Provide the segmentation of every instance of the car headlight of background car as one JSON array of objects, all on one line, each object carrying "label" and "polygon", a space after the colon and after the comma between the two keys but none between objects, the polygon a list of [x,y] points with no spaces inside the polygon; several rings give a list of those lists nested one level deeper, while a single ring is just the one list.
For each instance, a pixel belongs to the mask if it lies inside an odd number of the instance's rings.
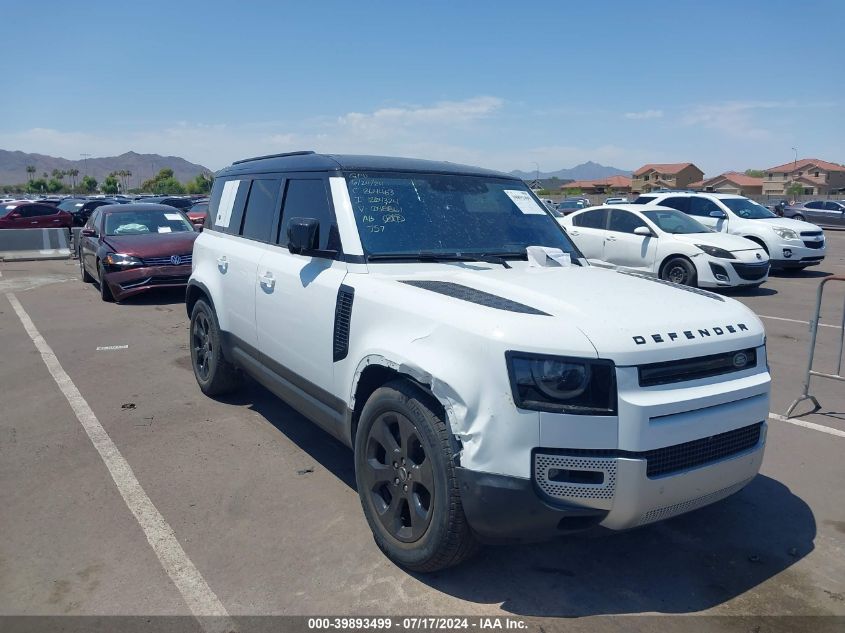
[{"label": "car headlight of background car", "polygon": [[506,358],[513,396],[517,408],[580,415],[615,415],[617,411],[617,391],[613,361],[598,359],[584,359],[515,352],[506,352]]},{"label": "car headlight of background car", "polygon": [[123,269],[124,268],[143,266],[143,261],[136,257],[130,255],[117,253],[111,253],[105,256],[104,261],[108,266],[110,266]]},{"label": "car headlight of background car", "polygon": [[696,244],[695,246],[703,251],[709,255],[717,258],[730,259],[736,259],[729,251],[715,246]]},{"label": "car headlight of background car", "polygon": [[798,238],[798,234],[794,231],[790,229],[783,227],[776,227],[778,226],[774,227],[773,226],[773,230],[780,238],[789,240]]}]

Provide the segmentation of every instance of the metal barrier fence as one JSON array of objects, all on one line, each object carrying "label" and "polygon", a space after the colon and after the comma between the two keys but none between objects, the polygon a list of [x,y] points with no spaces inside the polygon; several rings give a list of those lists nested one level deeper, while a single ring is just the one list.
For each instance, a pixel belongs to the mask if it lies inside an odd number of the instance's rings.
[{"label": "metal barrier fence", "polygon": [[845,302],[843,302],[843,310],[842,321],[839,327],[839,341],[836,373],[834,374],[817,371],[813,369],[813,365],[823,296],[825,286],[828,282],[835,281],[845,282],[845,275],[833,275],[825,278],[819,285],[814,316],[810,323],[811,338],[809,345],[808,362],[803,385],[803,392],[790,406],[786,412],[786,418],[790,417],[799,403],[808,400],[814,404],[814,409],[808,413],[812,413],[819,410],[821,406],[816,397],[810,393],[810,385],[812,376],[845,382],[845,377],[842,373],[843,357],[843,346],[845,346]]}]

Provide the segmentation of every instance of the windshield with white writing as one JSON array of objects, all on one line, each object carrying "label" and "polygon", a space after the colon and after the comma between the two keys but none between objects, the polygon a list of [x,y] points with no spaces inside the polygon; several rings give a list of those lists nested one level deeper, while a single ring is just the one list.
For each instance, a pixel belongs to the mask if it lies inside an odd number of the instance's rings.
[{"label": "windshield with white writing", "polygon": [[527,246],[542,246],[556,248],[577,255],[578,251],[545,207],[533,197],[523,182],[478,176],[383,172],[345,173],[355,218],[366,255],[386,255],[400,253],[514,255],[523,255]]},{"label": "windshield with white writing", "polygon": [[653,211],[643,211],[642,214],[664,231],[671,234],[691,234],[712,232],[711,230],[689,216],[677,210],[658,210]]}]

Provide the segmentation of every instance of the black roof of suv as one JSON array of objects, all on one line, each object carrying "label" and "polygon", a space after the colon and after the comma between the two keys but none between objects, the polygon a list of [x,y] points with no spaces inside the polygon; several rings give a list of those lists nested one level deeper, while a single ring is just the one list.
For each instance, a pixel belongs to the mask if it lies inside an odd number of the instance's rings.
[{"label": "black roof of suv", "polygon": [[327,154],[320,154],[310,151],[303,151],[256,157],[238,161],[216,173],[216,177],[223,177],[249,173],[288,171],[306,172],[311,171],[346,171],[350,170],[371,171],[390,171],[436,173],[487,176],[517,180],[513,175],[486,169],[449,162],[379,156]]}]

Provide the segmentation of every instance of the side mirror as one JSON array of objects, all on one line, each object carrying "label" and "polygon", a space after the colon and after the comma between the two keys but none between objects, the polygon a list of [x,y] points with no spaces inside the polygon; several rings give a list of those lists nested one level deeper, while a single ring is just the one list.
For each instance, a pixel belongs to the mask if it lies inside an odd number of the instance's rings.
[{"label": "side mirror", "polygon": [[305,255],[311,252],[318,250],[319,244],[319,220],[312,218],[293,217],[289,222],[288,227],[288,248],[290,252],[294,254]]},{"label": "side mirror", "polygon": [[654,236],[653,232],[647,227],[643,226],[639,226],[634,229],[634,234],[641,236],[650,237]]},{"label": "side mirror", "polygon": [[97,237],[97,233],[95,229],[86,227],[81,230],[80,235],[86,237]]},{"label": "side mirror", "polygon": [[709,216],[714,218],[723,219],[727,217],[724,211],[718,210],[714,210],[709,213]]}]

